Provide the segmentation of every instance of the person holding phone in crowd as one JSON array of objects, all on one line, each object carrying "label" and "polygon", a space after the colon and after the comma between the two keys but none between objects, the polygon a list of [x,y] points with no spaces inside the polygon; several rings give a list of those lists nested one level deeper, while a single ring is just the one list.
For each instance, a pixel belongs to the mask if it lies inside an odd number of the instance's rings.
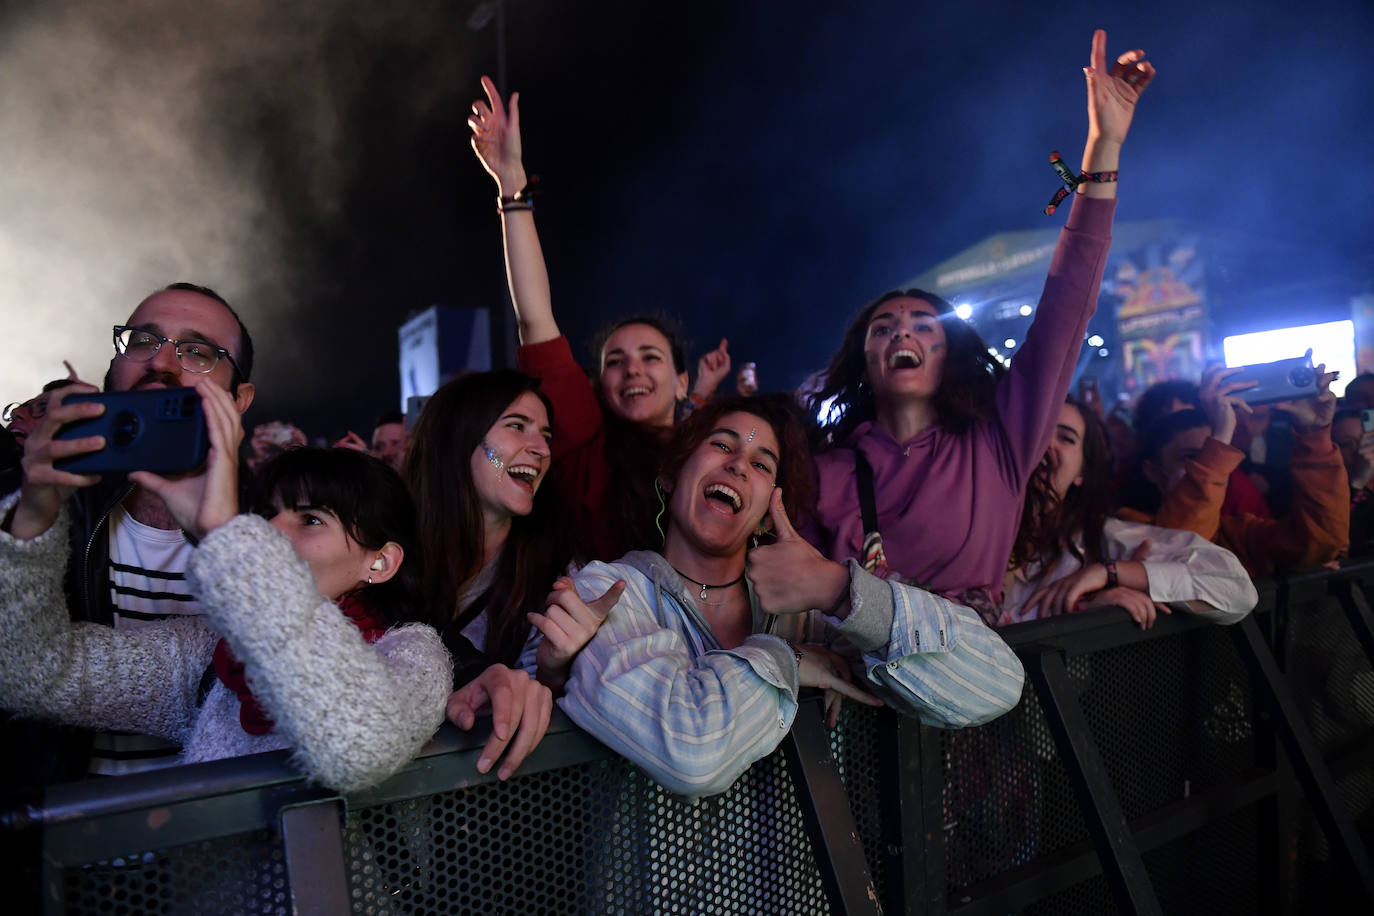
[{"label": "person holding phone in crowd", "polygon": [[1245,514],[1225,515],[1222,511],[1228,480],[1245,455],[1229,443],[1236,424],[1236,411],[1249,409],[1239,392],[1227,393],[1224,385],[1208,403],[1210,414],[1191,409],[1165,414],[1148,427],[1141,441],[1141,466],[1145,478],[1153,485],[1158,503],[1153,512],[1123,506],[1116,513],[1123,520],[1194,532],[1234,552],[1252,577],[1269,576],[1279,571],[1310,568],[1337,560],[1349,547],[1350,497],[1345,467],[1332,438],[1332,423],[1336,410],[1336,397],[1328,388],[1335,375],[1320,365],[1316,367],[1317,396],[1274,405],[1294,417],[1296,437],[1290,463],[1293,491],[1290,513],[1275,520]]},{"label": "person holding phone in crowd", "polygon": [[1028,482],[1043,457],[1070,384],[1088,321],[1094,311],[1110,240],[1119,156],[1140,96],[1156,73],[1142,50],[1126,51],[1108,66],[1104,31],[1094,33],[1086,78],[1089,128],[1081,169],[1090,177],[1078,185],[1072,209],[1053,256],[1046,285],[1032,323],[1009,371],[1002,371],[972,327],[955,316],[949,303],[930,292],[911,290],[888,293],[861,310],[808,400],[814,416],[827,406],[822,433],[830,449],[815,460],[820,490],[816,518],[804,534],[831,559],[861,557],[869,568],[922,584],[990,613],[996,609]]},{"label": "person holding phone in crowd", "polygon": [[[70,474],[54,466],[55,460],[96,449],[101,443],[87,439],[59,440],[56,433],[67,422],[99,416],[104,407],[98,403],[64,403],[71,392],[95,392],[93,385],[76,383],[49,393],[47,415],[26,439],[19,496],[0,520],[0,530],[24,541],[51,529],[65,504],[70,517],[66,591],[71,618],[126,629],[170,618],[200,614],[199,604],[185,586],[185,570],[194,549],[160,496],[121,475]],[[114,350],[103,389],[112,392],[191,386],[203,378],[229,393],[235,409],[241,415],[253,401],[253,343],[246,326],[224,298],[210,288],[176,282],[146,298],[114,333]],[[119,734],[45,730],[24,737],[26,768],[17,778],[37,786],[76,779],[87,771],[112,775],[174,763],[179,749],[160,738]]]},{"label": "person holding phone in crowd", "polygon": [[[134,628],[70,621],[62,581],[71,516],[64,506],[44,532],[0,533],[0,616],[7,636],[0,646],[0,707],[81,726],[160,736],[183,747],[178,762],[196,762],[290,747],[296,763],[310,779],[346,792],[377,784],[415,756],[439,725],[452,686],[452,662],[433,628],[413,621],[420,612],[414,572],[415,512],[403,484],[391,469],[370,457],[337,450],[301,449],[285,453],[263,467],[256,502],[262,515],[239,515],[238,452],[243,433],[234,397],[205,377],[195,384],[205,412],[211,452],[200,474],[167,478],[139,470],[128,475],[132,483],[157,496],[173,521],[194,543],[183,587],[198,600],[198,615],[175,615]],[[74,439],[68,455],[95,451],[102,443]],[[0,503],[0,513],[16,506],[22,497],[15,493]],[[52,409],[60,416],[83,406],[65,403]]]}]

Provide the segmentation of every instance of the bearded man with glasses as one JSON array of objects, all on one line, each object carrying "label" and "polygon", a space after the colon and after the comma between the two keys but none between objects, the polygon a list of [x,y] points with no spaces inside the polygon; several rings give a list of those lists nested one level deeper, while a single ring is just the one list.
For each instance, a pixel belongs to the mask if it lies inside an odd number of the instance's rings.
[{"label": "bearded man with glasses", "polygon": [[[67,574],[67,598],[72,618],[124,628],[200,611],[183,580],[192,548],[161,498],[118,475],[76,475],[54,468],[53,461],[91,449],[79,440],[64,441],[53,438],[64,423],[100,413],[93,403],[63,403],[74,392],[96,390],[90,385],[76,383],[50,393],[46,415],[24,442],[23,477],[18,500],[3,513],[0,530],[20,540],[30,540],[52,527],[65,503],[71,518],[71,546]],[[114,326],[114,353],[103,383],[106,392],[189,386],[206,377],[232,394],[240,415],[252,404],[253,347],[248,331],[230,305],[213,289],[177,282],[143,300],[123,325]],[[79,778],[84,772],[123,773],[175,764],[178,748],[148,736],[96,735],[93,750],[90,734],[43,725],[46,740],[23,741],[24,771],[17,781],[35,786]]]}]

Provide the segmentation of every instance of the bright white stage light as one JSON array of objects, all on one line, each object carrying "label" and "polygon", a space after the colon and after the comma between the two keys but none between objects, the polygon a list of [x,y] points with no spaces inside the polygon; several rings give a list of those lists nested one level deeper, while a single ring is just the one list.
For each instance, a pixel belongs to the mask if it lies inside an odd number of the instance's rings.
[{"label": "bright white stage light", "polygon": [[1106,357],[1109,355],[1109,351],[1106,347],[1099,349],[1098,354],[1101,357]]},{"label": "bright white stage light", "polygon": [[1104,344],[1104,339],[1099,335],[1095,334],[1087,338],[1087,344],[1091,347],[1102,347]]},{"label": "bright white stage light", "polygon": [[964,303],[956,306],[954,311],[957,317],[963,320],[968,320],[972,317],[973,309],[971,305]]},{"label": "bright white stage light", "polygon": [[1023,304],[1019,310],[1020,315],[1024,317],[1029,317],[1033,311],[1033,307],[1028,304]]},{"label": "bright white stage light", "polygon": [[1008,338],[1004,340],[1004,347],[1009,350],[1014,348],[1016,345],[1016,340],[1013,338]]},{"label": "bright white stage light", "polygon": [[1282,359],[1302,356],[1309,347],[1313,350],[1313,364],[1325,363],[1327,371],[1339,371],[1340,376],[1330,387],[1339,396],[1343,394],[1346,384],[1356,376],[1355,350],[1353,320],[1332,322],[1292,327],[1226,337],[1222,343],[1227,367],[1270,362]]}]

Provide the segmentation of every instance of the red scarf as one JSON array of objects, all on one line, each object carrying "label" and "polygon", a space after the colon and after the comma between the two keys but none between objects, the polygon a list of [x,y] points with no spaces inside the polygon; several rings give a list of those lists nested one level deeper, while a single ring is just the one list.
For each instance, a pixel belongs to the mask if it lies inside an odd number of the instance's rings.
[{"label": "red scarf", "polygon": [[[240,703],[240,723],[246,733],[256,735],[263,735],[272,731],[274,723],[253,695],[246,681],[244,664],[236,659],[226,641],[222,638],[216,645],[213,655],[213,667],[218,680],[238,696]],[[363,638],[369,643],[375,642],[388,628],[385,622],[374,615],[355,594],[347,594],[338,603],[339,608],[362,632]]]}]

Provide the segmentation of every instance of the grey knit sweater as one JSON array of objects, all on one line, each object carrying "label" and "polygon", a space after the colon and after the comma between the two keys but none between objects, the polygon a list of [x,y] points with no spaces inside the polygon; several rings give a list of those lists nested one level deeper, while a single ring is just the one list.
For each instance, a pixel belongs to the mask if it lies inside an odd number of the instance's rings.
[{"label": "grey knit sweater", "polygon": [[[128,632],[69,620],[62,583],[68,548],[66,509],[55,524],[38,538],[24,542],[0,531],[0,708],[81,726],[158,735],[183,745],[183,763],[210,760],[290,747],[296,764],[311,780],[348,792],[378,783],[413,758],[440,725],[452,683],[452,663],[435,630],[419,623],[395,627],[371,645],[335,605],[318,593],[310,571],[285,537],[259,516],[241,515],[207,535],[194,552],[187,571],[188,584],[201,603],[204,619],[170,620]],[[196,705],[200,684],[221,634],[244,665],[255,697],[275,723],[273,732],[258,737],[242,731],[237,697],[217,681],[201,706]],[[18,497],[14,494],[0,502],[2,518]]]}]

